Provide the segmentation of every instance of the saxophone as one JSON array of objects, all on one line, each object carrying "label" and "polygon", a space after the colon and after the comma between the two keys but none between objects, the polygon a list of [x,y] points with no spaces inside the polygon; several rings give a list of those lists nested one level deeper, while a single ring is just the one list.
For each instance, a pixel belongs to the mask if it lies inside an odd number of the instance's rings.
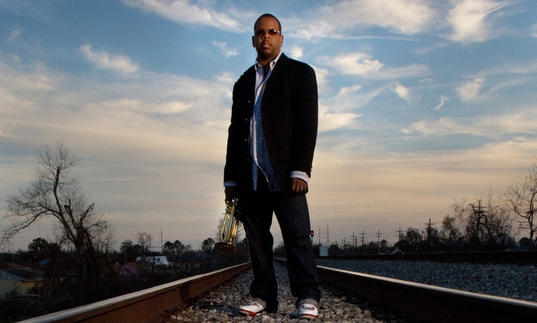
[{"label": "saxophone", "polygon": [[231,202],[226,202],[226,206],[224,214],[224,218],[220,232],[219,242],[215,243],[215,247],[218,251],[226,253],[231,253],[236,251],[236,247],[233,245],[233,241],[237,234],[239,223],[238,217],[239,215],[238,198],[234,198]]}]

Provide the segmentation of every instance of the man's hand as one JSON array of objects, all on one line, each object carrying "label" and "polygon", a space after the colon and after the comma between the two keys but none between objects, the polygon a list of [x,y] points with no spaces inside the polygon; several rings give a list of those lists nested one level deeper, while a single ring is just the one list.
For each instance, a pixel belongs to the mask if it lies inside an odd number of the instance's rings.
[{"label": "man's hand", "polygon": [[225,189],[225,202],[228,203],[232,202],[232,201],[237,195],[237,188],[234,186],[226,186]]},{"label": "man's hand", "polygon": [[301,179],[297,178],[292,178],[292,187],[291,187],[293,192],[302,193],[307,192],[308,190],[308,183]]}]

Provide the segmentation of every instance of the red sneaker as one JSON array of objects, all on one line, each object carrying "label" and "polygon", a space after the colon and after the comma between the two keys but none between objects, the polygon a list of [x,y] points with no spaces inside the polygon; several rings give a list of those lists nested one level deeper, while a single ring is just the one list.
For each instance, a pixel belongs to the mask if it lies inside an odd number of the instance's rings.
[{"label": "red sneaker", "polygon": [[299,307],[298,312],[300,318],[303,319],[317,319],[318,315],[318,310],[316,306],[311,304],[305,303]]},{"label": "red sneaker", "polygon": [[251,316],[256,316],[260,314],[261,312],[265,310],[265,307],[258,302],[254,301],[253,301],[249,303],[250,304],[240,306],[239,309],[239,313]]}]

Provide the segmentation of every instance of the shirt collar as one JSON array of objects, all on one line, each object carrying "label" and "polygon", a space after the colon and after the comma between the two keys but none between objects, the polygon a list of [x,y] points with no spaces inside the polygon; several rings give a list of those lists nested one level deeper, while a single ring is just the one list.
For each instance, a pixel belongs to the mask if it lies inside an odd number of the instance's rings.
[{"label": "shirt collar", "polygon": [[[283,52],[281,50],[280,52],[275,59],[270,62],[269,65],[270,70],[272,71],[277,62],[281,56]],[[262,69],[263,66],[256,60],[255,66],[255,70],[258,71],[258,69]]]}]

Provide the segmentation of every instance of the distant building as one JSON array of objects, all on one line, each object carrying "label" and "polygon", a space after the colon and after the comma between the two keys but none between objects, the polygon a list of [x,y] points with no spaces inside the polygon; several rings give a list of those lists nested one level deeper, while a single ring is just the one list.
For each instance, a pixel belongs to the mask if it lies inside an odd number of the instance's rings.
[{"label": "distant building", "polygon": [[41,287],[44,280],[43,274],[26,267],[20,267],[16,268],[0,268],[0,299],[6,298],[9,295],[30,295],[34,287]]}]

